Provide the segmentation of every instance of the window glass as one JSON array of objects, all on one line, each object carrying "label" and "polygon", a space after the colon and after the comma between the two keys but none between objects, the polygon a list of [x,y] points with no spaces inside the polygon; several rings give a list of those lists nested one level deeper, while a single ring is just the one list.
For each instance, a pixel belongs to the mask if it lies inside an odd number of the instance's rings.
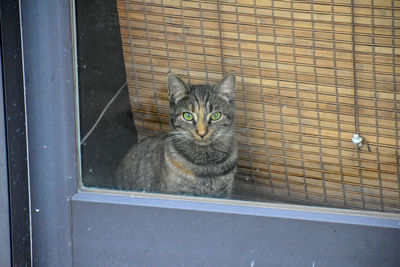
[{"label": "window glass", "polygon": [[280,202],[400,213],[399,168],[399,119],[397,78],[399,49],[396,10],[392,1],[359,2],[353,9],[350,2],[327,1],[310,3],[292,1],[224,0],[182,1],[170,0],[77,0],[76,5],[82,180],[83,187],[91,187],[209,197],[218,197],[265,202]]}]

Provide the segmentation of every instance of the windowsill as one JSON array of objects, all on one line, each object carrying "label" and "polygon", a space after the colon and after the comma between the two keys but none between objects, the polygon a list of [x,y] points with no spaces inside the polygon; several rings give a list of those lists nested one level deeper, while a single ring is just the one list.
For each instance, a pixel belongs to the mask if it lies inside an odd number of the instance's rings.
[{"label": "windowsill", "polygon": [[398,214],[366,211],[350,210],[320,207],[316,207],[288,204],[264,203],[225,199],[219,199],[183,196],[147,193],[110,190],[91,188],[85,188],[72,197],[72,201],[116,204],[164,208],[169,209],[188,210],[243,215],[258,216],[299,220],[316,221],[330,223],[335,223],[348,224],[400,229],[400,215]]}]

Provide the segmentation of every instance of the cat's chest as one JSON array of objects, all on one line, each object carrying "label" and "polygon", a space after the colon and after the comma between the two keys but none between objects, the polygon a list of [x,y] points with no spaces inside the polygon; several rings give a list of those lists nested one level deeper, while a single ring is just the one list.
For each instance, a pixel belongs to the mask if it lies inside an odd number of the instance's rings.
[{"label": "cat's chest", "polygon": [[[171,143],[168,143],[164,152],[164,164],[162,174],[160,178],[161,184],[161,192],[175,194],[185,194],[207,196],[219,196],[228,195],[231,191],[234,174],[234,168],[226,168],[228,165],[224,162],[218,165],[214,161],[209,164],[205,163],[200,165],[192,162],[185,158],[181,153],[177,151]],[[227,171],[220,171],[225,170],[224,166]]]},{"label": "cat's chest", "polygon": [[220,176],[197,177],[191,165],[184,161],[176,155],[166,154],[165,157],[165,166],[161,180],[161,191],[165,193],[180,194],[187,194],[209,196],[215,196],[226,195],[231,190],[231,186],[233,179],[233,173]]}]

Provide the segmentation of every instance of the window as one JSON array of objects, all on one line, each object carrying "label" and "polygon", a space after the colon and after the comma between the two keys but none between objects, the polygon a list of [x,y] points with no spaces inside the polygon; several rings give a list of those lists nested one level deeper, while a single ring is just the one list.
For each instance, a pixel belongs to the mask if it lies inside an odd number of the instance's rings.
[{"label": "window", "polygon": [[[397,80],[399,43],[395,2],[391,1],[299,1],[228,1],[120,0],[116,1],[76,1],[82,176],[83,186],[116,189],[121,189],[121,181],[116,173],[125,155],[137,141],[170,130],[167,72],[174,72],[186,83],[215,85],[229,70],[236,73],[235,105],[235,129],[238,145],[238,158],[234,189],[231,198],[251,201],[291,203],[399,213],[400,209],[399,172],[399,130]],[[352,140],[356,132],[364,139],[359,148]]]}]

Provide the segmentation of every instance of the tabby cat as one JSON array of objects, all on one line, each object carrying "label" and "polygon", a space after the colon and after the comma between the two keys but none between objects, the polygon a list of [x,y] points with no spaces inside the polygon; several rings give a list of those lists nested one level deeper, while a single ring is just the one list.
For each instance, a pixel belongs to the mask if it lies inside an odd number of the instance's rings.
[{"label": "tabby cat", "polygon": [[234,97],[235,77],[232,72],[225,76],[216,86],[202,85],[188,85],[172,72],[168,76],[168,84],[170,108],[170,131],[165,134],[161,134],[145,139],[130,149],[119,166],[117,173],[119,189],[139,191],[206,196],[230,196],[236,167],[237,155],[237,146],[233,128],[234,116]]}]

